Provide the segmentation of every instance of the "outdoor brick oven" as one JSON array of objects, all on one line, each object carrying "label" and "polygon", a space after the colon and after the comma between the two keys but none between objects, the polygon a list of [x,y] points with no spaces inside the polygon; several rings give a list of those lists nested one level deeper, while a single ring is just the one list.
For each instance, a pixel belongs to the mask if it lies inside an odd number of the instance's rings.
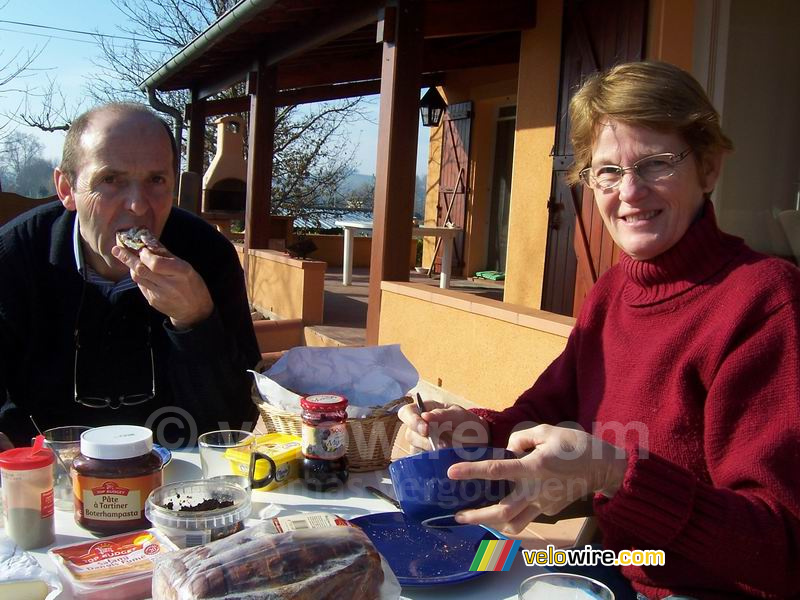
[{"label": "outdoor brick oven", "polygon": [[[224,116],[215,121],[217,128],[217,140],[216,153],[203,178],[202,215],[205,220],[214,225],[224,234],[232,239],[241,239],[231,232],[231,221],[244,220],[246,205],[246,176],[247,168],[244,152],[244,129],[242,119],[236,116]],[[293,217],[272,215],[270,223],[269,249],[284,250],[293,240]]]},{"label": "outdoor brick oven", "polygon": [[243,121],[237,116],[226,116],[215,121],[217,128],[217,140],[216,153],[203,178],[203,189],[202,212],[217,215],[221,213],[232,213],[231,218],[240,218],[245,209],[246,189],[246,163],[244,155]]}]

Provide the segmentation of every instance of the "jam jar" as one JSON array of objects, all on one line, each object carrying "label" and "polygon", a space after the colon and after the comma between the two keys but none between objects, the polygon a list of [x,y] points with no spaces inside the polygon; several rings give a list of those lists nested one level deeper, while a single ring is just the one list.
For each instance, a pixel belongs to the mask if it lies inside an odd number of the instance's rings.
[{"label": "jam jar", "polygon": [[348,445],[347,418],[346,410],[348,403],[347,399],[339,395],[327,394],[305,396],[301,399],[302,417],[302,450],[304,457],[301,468],[301,477],[308,488],[317,491],[323,491],[339,487],[347,481],[349,474],[346,454]]},{"label": "jam jar", "polygon": [[162,461],[158,453],[153,450],[152,430],[144,427],[123,425],[115,425],[91,429],[81,434],[81,453],[73,460],[72,471],[75,521],[81,526],[94,533],[106,535],[150,527],[144,511],[147,498],[152,490],[162,485]]}]

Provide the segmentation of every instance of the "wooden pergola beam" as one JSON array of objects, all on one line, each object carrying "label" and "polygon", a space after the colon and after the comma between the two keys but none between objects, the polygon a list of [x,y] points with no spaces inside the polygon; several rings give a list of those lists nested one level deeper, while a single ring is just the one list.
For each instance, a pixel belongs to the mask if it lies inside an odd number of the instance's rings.
[{"label": "wooden pergola beam", "polygon": [[375,49],[370,54],[318,61],[313,67],[303,63],[284,65],[279,66],[278,83],[280,89],[299,88],[335,84],[339,82],[373,80],[379,76],[381,67],[381,55],[379,50]]},{"label": "wooden pergola beam", "polygon": [[418,109],[423,53],[421,22],[422,8],[420,0],[399,0],[394,18],[395,28],[394,36],[386,35],[383,45],[383,54],[376,172],[366,338],[367,344],[377,344],[379,339],[381,296],[381,284],[382,280],[409,281],[408,246],[412,230],[418,121],[419,117]]},{"label": "wooden pergola beam", "polygon": [[[336,85],[318,86],[278,92],[276,96],[276,106],[296,105],[314,102],[325,101],[358,96],[378,94],[380,90],[380,80],[375,80]],[[246,112],[250,111],[250,99],[247,95],[238,97],[204,101],[207,116],[215,116],[227,114]]]},{"label": "wooden pergola beam", "polygon": [[213,95],[228,89],[234,85],[247,79],[249,73],[254,72],[258,69],[259,60],[254,60],[249,56],[227,65],[223,68],[218,70],[218,74],[214,75],[203,74],[201,80],[196,87],[199,98],[206,99]]},{"label": "wooden pergola beam", "polygon": [[205,120],[208,115],[207,111],[208,103],[196,97],[196,90],[191,90],[191,94],[192,102],[186,105],[185,110],[185,119],[189,124],[187,147],[187,169],[193,171],[202,172],[203,159],[202,155],[203,151],[203,147],[202,143],[205,123]]},{"label": "wooden pergola beam", "polygon": [[[254,70],[257,60],[263,60],[267,66],[279,66],[279,88],[283,89],[335,82],[329,78],[321,81],[282,82],[284,66],[305,55],[311,56],[313,62],[292,66],[302,71],[294,76],[309,76],[309,71],[329,70],[339,64],[358,69],[353,63],[371,51],[363,42],[363,30],[373,24],[382,22],[380,16],[387,0],[351,0],[338,9],[319,17],[314,10],[307,10],[302,18],[286,21],[282,30],[269,29],[262,31],[249,25],[235,31],[213,46],[204,47],[202,40],[192,45],[193,58],[180,60],[180,71],[176,70],[157,82],[160,91],[195,87],[198,98],[205,99],[245,79],[248,73]],[[440,38],[464,38],[534,28],[536,23],[536,0],[504,0],[497,2],[482,0],[439,0],[422,4],[422,36],[428,41]],[[337,82],[375,79],[380,69],[380,52],[366,60],[371,65],[358,76],[338,77]],[[280,6],[270,8],[264,5],[259,18],[280,15],[284,8]],[[355,48],[351,56],[336,55],[341,47],[349,44]],[[331,65],[322,65],[328,58]],[[335,54],[329,57],[329,49]]]},{"label": "wooden pergola beam", "polygon": [[313,23],[280,36],[276,36],[271,42],[271,50],[267,52],[265,59],[267,65],[274,66],[285,60],[299,55],[304,52],[321,46],[377,21],[384,2],[380,0],[361,0],[358,4],[349,3],[348,8],[336,12],[334,17]]},{"label": "wooden pergola beam", "polygon": [[494,66],[504,64],[515,64],[519,62],[521,35],[506,35],[493,42],[490,46],[482,45],[466,44],[459,47],[444,49],[434,47],[439,40],[431,40],[426,45],[426,58],[424,67],[425,71],[443,72],[471,68]]},{"label": "wooden pergola beam", "polygon": [[318,86],[281,91],[278,95],[278,106],[284,106],[297,105],[316,102],[371,95],[380,93],[380,80],[372,80],[333,85]]},{"label": "wooden pergola beam", "polygon": [[[237,97],[204,101],[206,108],[206,113],[208,117],[237,113],[249,112],[250,108],[250,96],[239,96]],[[187,105],[187,109],[191,111],[191,105]]]},{"label": "wooden pergola beam", "polygon": [[[188,107],[189,126],[187,145],[187,170],[194,173],[201,178],[203,174],[203,162],[205,135],[206,103],[196,97],[196,90],[192,90],[192,97],[193,101]],[[202,202],[201,194],[194,194],[192,198],[182,197],[180,207],[200,215]]]},{"label": "wooden pergola beam", "polygon": [[267,248],[270,228],[270,206],[274,143],[274,128],[276,85],[276,69],[265,65],[263,61],[259,61],[258,70],[250,75],[248,84],[250,101],[246,196],[245,223],[245,258],[250,249]]},{"label": "wooden pergola beam", "polygon": [[[280,91],[277,95],[276,106],[298,105],[307,103],[378,94],[380,93],[380,79],[343,84],[318,86]],[[205,117],[211,117],[221,115],[246,112],[250,111],[250,99],[247,95],[239,97],[202,101]],[[446,80],[446,73],[434,73],[422,76],[421,81],[422,87],[430,87],[444,84]],[[194,104],[187,104],[186,108],[187,114],[191,114]]]},{"label": "wooden pergola beam", "polygon": [[[519,61],[519,36],[499,39],[488,47],[484,45],[459,47],[451,50],[438,48],[440,40],[429,40],[424,42],[422,73],[431,75],[461,69],[515,63]],[[318,63],[312,70],[305,64],[284,65],[279,68],[279,89],[313,87],[334,84],[343,81],[373,80],[378,76],[382,58],[379,53],[371,56],[363,56]]]},{"label": "wooden pergola beam", "polygon": [[489,2],[485,0],[451,0],[447,2],[426,3],[423,20],[423,29],[425,38],[429,38],[484,34],[533,28],[536,23],[536,0],[504,0],[500,2]]},{"label": "wooden pergola beam", "polygon": [[[348,10],[339,11],[335,18],[280,35],[271,37],[268,44],[271,49],[258,59],[259,63],[265,66],[277,66],[280,62],[336,39],[377,20],[382,0],[362,0],[360,5],[350,6]],[[198,86],[201,98],[207,98],[228,88],[244,79],[254,68],[254,62],[245,56],[238,62],[225,65],[218,76],[203,77],[202,85]]]}]

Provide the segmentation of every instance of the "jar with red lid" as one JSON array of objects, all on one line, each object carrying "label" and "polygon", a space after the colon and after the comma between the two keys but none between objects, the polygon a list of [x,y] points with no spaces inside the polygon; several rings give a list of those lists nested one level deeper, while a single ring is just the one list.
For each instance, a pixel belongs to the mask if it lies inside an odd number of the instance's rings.
[{"label": "jar with red lid", "polygon": [[34,446],[10,449],[0,453],[0,474],[2,482],[3,511],[7,535],[21,548],[26,550],[51,545],[54,541],[54,508],[53,471],[54,455],[51,449],[43,447],[44,436],[37,436]]},{"label": "jar with red lid", "polygon": [[307,487],[316,491],[324,491],[342,486],[347,480],[349,475],[346,453],[348,444],[347,417],[346,409],[349,401],[342,396],[330,394],[307,395],[301,399],[302,417],[302,449],[304,457],[301,470],[301,475]]}]

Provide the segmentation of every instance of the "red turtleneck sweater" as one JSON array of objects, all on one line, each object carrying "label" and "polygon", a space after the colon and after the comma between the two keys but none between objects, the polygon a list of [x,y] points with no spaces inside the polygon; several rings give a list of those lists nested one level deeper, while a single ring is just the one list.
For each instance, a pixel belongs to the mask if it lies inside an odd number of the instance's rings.
[{"label": "red turtleneck sweater", "polygon": [[578,422],[584,429],[630,451],[623,487],[610,499],[597,495],[593,504],[607,549],[664,549],[666,566],[622,568],[636,589],[651,598],[680,593],[703,599],[800,597],[800,270],[786,262],[762,256],[718,229],[710,201],[678,244],[653,260],[639,262],[625,256],[597,282],[587,299],[563,353],[511,407],[502,412],[477,411],[490,422],[493,444],[504,446],[512,429],[543,423]]}]

